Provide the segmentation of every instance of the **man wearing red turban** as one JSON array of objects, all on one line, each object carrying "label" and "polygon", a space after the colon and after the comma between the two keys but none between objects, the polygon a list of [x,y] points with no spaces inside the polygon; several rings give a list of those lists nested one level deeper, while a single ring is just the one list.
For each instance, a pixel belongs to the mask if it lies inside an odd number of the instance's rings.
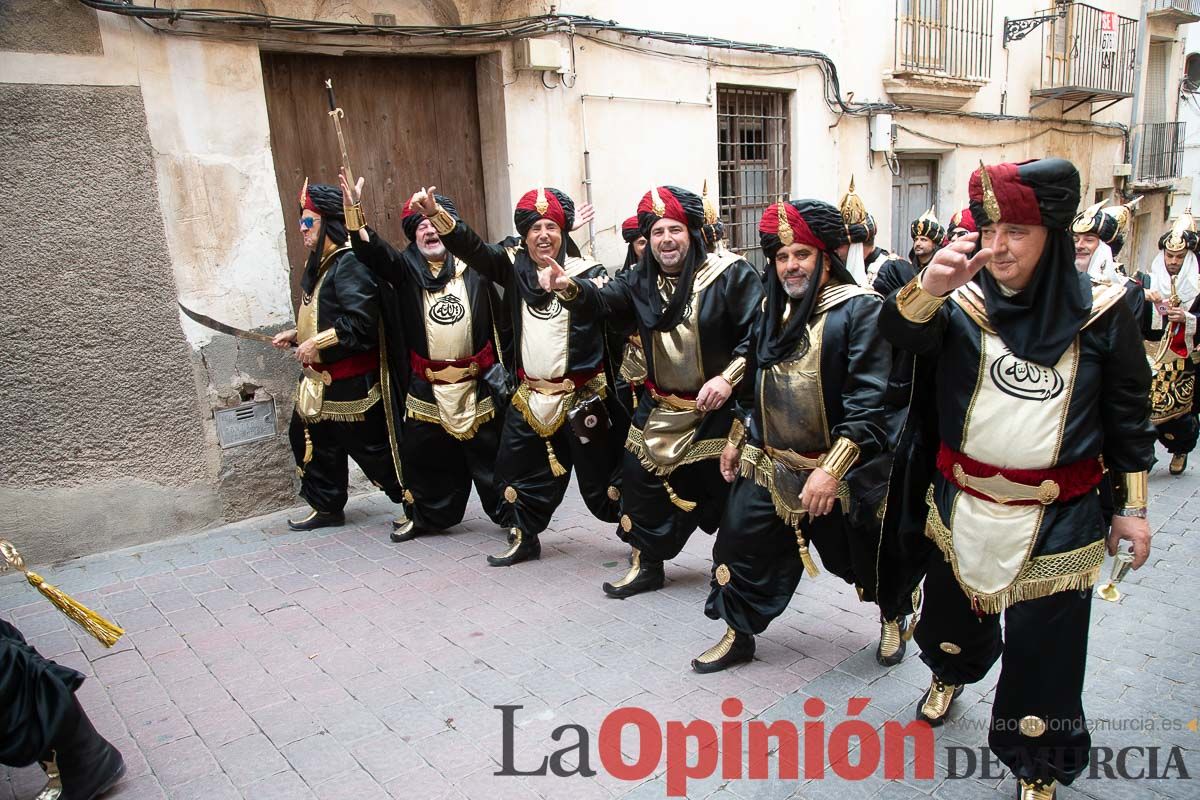
[{"label": "man wearing red turban", "polygon": [[1148,558],[1147,472],[1153,460],[1153,432],[1148,416],[1149,371],[1138,328],[1120,286],[1098,285],[1076,270],[1070,224],[1079,201],[1079,174],[1070,162],[1054,158],[981,167],[969,180],[971,213],[980,230],[942,248],[915,278],[883,303],[879,327],[895,347],[913,351],[931,379],[916,382],[911,412],[895,460],[884,531],[931,542],[941,551],[928,561],[922,615],[914,636],[933,678],[918,707],[917,717],[940,726],[965,685],[982,680],[1003,652],[989,735],[990,749],[1019,780],[1021,800],[1049,800],[1057,783],[1069,784],[1087,767],[1090,739],[1082,705],[1091,596],[1104,559],[1106,525],[1097,486],[1112,478],[1118,505],[1106,546],[1114,554],[1121,539],[1132,541],[1134,569]]}]

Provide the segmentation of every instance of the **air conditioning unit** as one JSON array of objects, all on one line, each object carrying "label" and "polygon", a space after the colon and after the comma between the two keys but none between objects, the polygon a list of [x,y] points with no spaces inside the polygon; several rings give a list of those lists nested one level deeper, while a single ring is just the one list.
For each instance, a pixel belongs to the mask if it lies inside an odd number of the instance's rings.
[{"label": "air conditioning unit", "polygon": [[515,66],[516,70],[541,71],[558,71],[564,68],[564,57],[562,48],[558,42],[550,39],[522,39],[514,42],[514,54]]}]

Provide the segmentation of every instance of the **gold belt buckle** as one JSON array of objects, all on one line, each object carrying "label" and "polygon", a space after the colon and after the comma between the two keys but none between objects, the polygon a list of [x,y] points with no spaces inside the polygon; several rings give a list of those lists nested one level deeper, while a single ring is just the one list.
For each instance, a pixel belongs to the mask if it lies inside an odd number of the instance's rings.
[{"label": "gold belt buckle", "polygon": [[548,381],[542,379],[532,378],[527,376],[524,381],[531,389],[545,395],[569,394],[575,391],[576,385],[572,379],[566,378],[559,382]]},{"label": "gold belt buckle", "polygon": [[425,371],[426,380],[431,383],[437,380],[453,384],[476,378],[479,373],[479,367],[476,362],[472,362],[466,367],[447,366],[437,371],[427,367]]},{"label": "gold belt buckle", "polygon": [[303,369],[303,374],[310,379],[321,383],[326,386],[332,385],[332,378],[329,372],[316,370],[306,365]]},{"label": "gold belt buckle", "polygon": [[962,487],[971,489],[985,496],[994,502],[1002,504],[1012,504],[1013,502],[1034,500],[1043,505],[1049,505],[1056,501],[1062,490],[1056,481],[1047,479],[1035,486],[1015,482],[999,474],[985,478],[976,477],[967,475],[960,463],[954,463],[952,470],[956,482]]}]

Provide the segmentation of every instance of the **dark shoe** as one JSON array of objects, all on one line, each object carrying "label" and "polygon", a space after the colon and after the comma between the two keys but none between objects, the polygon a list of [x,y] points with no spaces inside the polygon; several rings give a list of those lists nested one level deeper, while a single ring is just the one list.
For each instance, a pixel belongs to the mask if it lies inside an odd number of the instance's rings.
[{"label": "dark shoe", "polygon": [[395,543],[405,542],[416,538],[423,535],[428,535],[434,531],[418,524],[413,519],[407,519],[397,525],[398,520],[393,522],[393,531],[390,535],[390,540]]},{"label": "dark shoe", "polygon": [[633,548],[631,567],[623,578],[613,583],[605,582],[602,587],[604,592],[611,597],[624,599],[643,592],[659,590],[663,587],[665,580],[664,567],[662,561],[643,561],[639,549]]},{"label": "dark shoe", "polygon": [[906,616],[902,616],[896,621],[881,620],[881,627],[880,640],[876,653],[876,659],[879,664],[886,667],[890,667],[900,663],[905,655],[906,649],[908,620]]},{"label": "dark shoe", "polygon": [[305,531],[328,527],[343,526],[345,521],[343,512],[322,512],[314,510],[302,520],[288,520],[288,527],[294,531]]},{"label": "dark shoe", "polygon": [[964,688],[962,685],[954,685],[945,683],[933,676],[930,687],[922,697],[921,703],[917,710],[916,719],[925,721],[935,728],[944,723],[952,703],[962,692]]},{"label": "dark shoe", "polygon": [[1169,465],[1169,474],[1173,476],[1179,476],[1186,470],[1188,459],[1188,454],[1174,454]]},{"label": "dark shoe", "polygon": [[1056,793],[1056,785],[1053,779],[1046,781],[1039,780],[1029,781],[1022,779],[1018,781],[1018,789],[1017,800],[1054,800]]},{"label": "dark shoe", "polygon": [[511,566],[525,561],[540,559],[541,551],[540,542],[537,535],[525,536],[520,528],[515,527],[510,530],[511,546],[503,553],[497,556],[487,555],[487,561],[490,566],[504,567]]},{"label": "dark shoe", "polygon": [[695,672],[703,674],[718,672],[740,663],[752,661],[755,651],[755,640],[753,635],[740,632],[729,627],[724,636],[714,645],[690,663]]},{"label": "dark shoe", "polygon": [[70,726],[70,732],[60,735],[53,743],[62,786],[61,800],[94,800],[116,785],[125,771],[125,765],[120,753],[97,732],[76,699],[74,713],[69,713],[63,724],[64,731]]}]

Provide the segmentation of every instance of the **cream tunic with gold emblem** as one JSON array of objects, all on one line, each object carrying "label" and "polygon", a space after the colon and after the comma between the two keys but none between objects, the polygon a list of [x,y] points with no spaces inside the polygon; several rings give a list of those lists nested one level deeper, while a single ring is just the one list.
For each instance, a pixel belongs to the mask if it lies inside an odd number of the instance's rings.
[{"label": "cream tunic with gold emblem", "polygon": [[[522,324],[520,348],[522,367],[529,378],[545,380],[559,380],[567,374],[570,342],[571,311],[553,296],[549,303],[541,309],[534,309],[525,303],[521,304]],[[537,391],[530,391],[528,399],[529,412],[544,426],[552,428],[561,417],[569,394],[543,394]],[[563,266],[568,277],[576,277],[593,266],[594,262],[571,257]]]},{"label": "cream tunic with gold emblem", "polygon": [[[1012,469],[1047,469],[1057,464],[1078,363],[1079,345],[1076,339],[1053,367],[1044,367],[1015,357],[996,334],[981,329],[981,365],[963,433],[961,450],[965,455],[984,463]],[[948,526],[953,532],[953,546],[962,582],[980,594],[994,594],[1005,589],[1014,582],[1032,550],[1045,510],[1042,505],[1005,505],[958,492],[954,501]]]},{"label": "cream tunic with gold emblem", "polygon": [[[464,275],[468,265],[456,259],[457,272],[441,290],[423,292],[424,321],[429,357],[433,360],[448,361],[472,356],[472,317]],[[432,389],[442,426],[448,432],[462,437],[470,433],[476,422],[476,380],[472,379],[453,384],[433,384]]]}]

